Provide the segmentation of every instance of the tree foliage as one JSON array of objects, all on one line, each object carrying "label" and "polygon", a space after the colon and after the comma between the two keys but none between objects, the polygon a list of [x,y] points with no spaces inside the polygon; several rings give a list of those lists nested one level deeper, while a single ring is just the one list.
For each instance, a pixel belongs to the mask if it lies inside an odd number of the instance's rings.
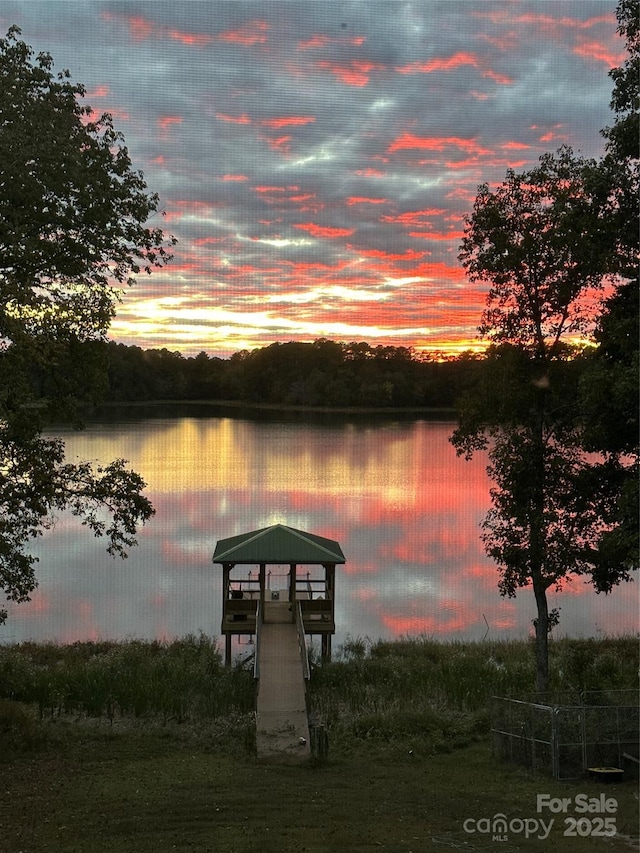
[{"label": "tree foliage", "polygon": [[480,448],[489,448],[492,507],[482,524],[485,550],[500,566],[500,593],[514,597],[519,588],[531,585],[536,601],[537,690],[546,691],[548,676],[548,632],[558,620],[558,613],[548,611],[547,590],[560,589],[571,575],[588,575],[598,588],[609,588],[629,573],[594,574],[594,542],[599,539],[606,525],[603,496],[585,487],[591,472],[582,452],[581,428],[576,419],[577,387],[571,380],[577,353],[571,339],[585,334],[593,317],[593,298],[613,264],[607,240],[595,241],[591,235],[608,230],[601,206],[588,192],[595,164],[575,157],[568,148],[542,156],[540,167],[518,174],[511,171],[495,192],[481,186],[472,214],[468,219],[459,258],[471,279],[490,284],[480,332],[495,343],[486,357],[484,387],[475,391],[462,409],[460,425],[451,438],[459,453],[469,456]]},{"label": "tree foliage", "polygon": [[[342,342],[319,339],[310,343],[293,341],[272,344],[250,351],[240,351],[225,359],[201,352],[193,358],[163,348],[148,350],[111,341],[103,347],[100,356],[106,366],[105,399],[112,402],[139,401],[207,400],[213,402],[233,401],[245,403],[323,408],[384,408],[405,407],[452,408],[463,389],[472,383],[478,367],[477,357],[469,354],[443,360],[438,357],[427,357],[406,347],[376,346],[363,342]],[[46,394],[48,380],[33,372],[34,383]]]},{"label": "tree foliage", "polygon": [[[52,56],[44,52],[37,55],[19,38],[20,30],[13,26],[0,41],[0,586],[10,600],[25,601],[35,587],[34,558],[28,551],[28,543],[51,524],[55,513],[68,508],[97,535],[107,535],[109,552],[123,556],[133,543],[137,525],[154,512],[142,492],[145,483],[120,460],[102,466],[65,462],[63,442],[42,437],[43,428],[53,419],[77,422],[73,404],[76,396],[97,396],[103,382],[101,347],[121,291],[140,271],[148,272],[170,260],[169,245],[161,229],[146,225],[158,208],[158,196],[148,192],[142,175],[132,168],[127,148],[108,114],[97,116],[82,102],[85,87],[71,82],[69,72],[54,73]],[[0,610],[0,623],[7,613]]]},{"label": "tree foliage", "polygon": [[[566,147],[542,157],[538,168],[517,175],[512,169],[496,191],[482,184],[466,227],[459,257],[471,280],[489,284],[489,293],[479,332],[494,342],[485,359],[483,382],[463,403],[460,425],[451,438],[458,451],[468,457],[481,447],[489,450],[492,507],[482,524],[485,550],[499,565],[501,594],[514,596],[519,588],[531,586],[536,600],[536,689],[546,691],[548,676],[548,631],[558,622],[558,613],[548,611],[547,590],[560,589],[574,576],[586,576],[597,592],[608,592],[638,567],[638,415],[637,192],[638,188],[638,0],[621,0],[618,9],[619,32],[626,38],[630,58],[610,74],[616,85],[611,105],[616,114],[615,126],[604,131],[608,149],[601,162],[583,160]],[[594,331],[598,347],[585,355],[574,350],[571,342]],[[606,285],[614,290],[602,305],[594,297]],[[586,452],[601,454],[595,462]]]},{"label": "tree foliage", "polygon": [[468,219],[459,257],[471,281],[481,281],[491,284],[486,307],[479,332],[493,342],[516,342],[541,360],[547,360],[563,340],[583,335],[593,320],[593,290],[601,288],[607,260],[601,244],[588,238],[597,216],[585,176],[595,168],[595,163],[576,156],[568,146],[542,156],[538,167],[520,174],[510,169],[503,183],[492,191],[486,183],[479,187],[472,215]]}]

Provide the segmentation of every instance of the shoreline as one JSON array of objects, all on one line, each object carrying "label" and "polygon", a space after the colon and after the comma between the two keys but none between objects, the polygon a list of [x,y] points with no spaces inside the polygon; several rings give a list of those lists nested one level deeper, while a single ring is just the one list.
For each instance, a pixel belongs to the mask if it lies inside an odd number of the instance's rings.
[{"label": "shoreline", "polygon": [[452,420],[456,419],[456,409],[451,407],[362,407],[352,406],[338,407],[310,406],[299,404],[260,403],[256,402],[233,400],[183,399],[162,399],[164,400],[134,401],[109,401],[96,404],[86,403],[79,404],[81,408],[95,411],[118,408],[137,409],[148,407],[157,408],[173,406],[187,406],[242,409],[262,411],[292,412],[330,414],[398,414],[415,415],[426,414],[437,416],[450,416]]}]

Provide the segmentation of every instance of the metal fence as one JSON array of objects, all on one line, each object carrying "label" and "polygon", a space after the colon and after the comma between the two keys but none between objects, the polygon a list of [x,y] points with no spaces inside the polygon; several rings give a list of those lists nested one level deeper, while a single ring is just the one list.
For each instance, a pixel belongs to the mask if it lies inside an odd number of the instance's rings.
[{"label": "metal fence", "polygon": [[637,773],[640,723],[638,693],[634,691],[607,691],[573,695],[566,694],[528,701],[494,697],[492,701],[492,734],[494,755],[525,765],[532,769],[551,773],[555,779],[564,780],[580,778],[592,767],[616,767]]}]

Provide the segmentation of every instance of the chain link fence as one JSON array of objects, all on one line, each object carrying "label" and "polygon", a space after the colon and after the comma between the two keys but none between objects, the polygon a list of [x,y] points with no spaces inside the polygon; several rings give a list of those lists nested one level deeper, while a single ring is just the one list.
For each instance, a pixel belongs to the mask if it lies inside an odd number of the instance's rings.
[{"label": "chain link fence", "polygon": [[639,700],[637,691],[625,690],[537,697],[532,701],[496,697],[492,698],[492,734],[494,755],[503,759],[510,760],[540,771],[551,773],[556,780],[580,779],[591,767],[612,767],[622,769],[631,775],[638,776],[639,733],[640,729]]}]

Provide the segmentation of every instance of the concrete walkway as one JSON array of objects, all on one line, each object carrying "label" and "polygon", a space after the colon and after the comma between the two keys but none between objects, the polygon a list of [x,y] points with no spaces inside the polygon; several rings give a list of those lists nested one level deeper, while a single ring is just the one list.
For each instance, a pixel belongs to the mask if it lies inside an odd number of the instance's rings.
[{"label": "concrete walkway", "polygon": [[304,760],[310,755],[309,733],[305,699],[305,689],[302,664],[296,626],[288,602],[265,602],[264,621],[260,628],[259,657],[259,679],[256,712],[257,754],[259,758],[285,758],[289,760]]}]

